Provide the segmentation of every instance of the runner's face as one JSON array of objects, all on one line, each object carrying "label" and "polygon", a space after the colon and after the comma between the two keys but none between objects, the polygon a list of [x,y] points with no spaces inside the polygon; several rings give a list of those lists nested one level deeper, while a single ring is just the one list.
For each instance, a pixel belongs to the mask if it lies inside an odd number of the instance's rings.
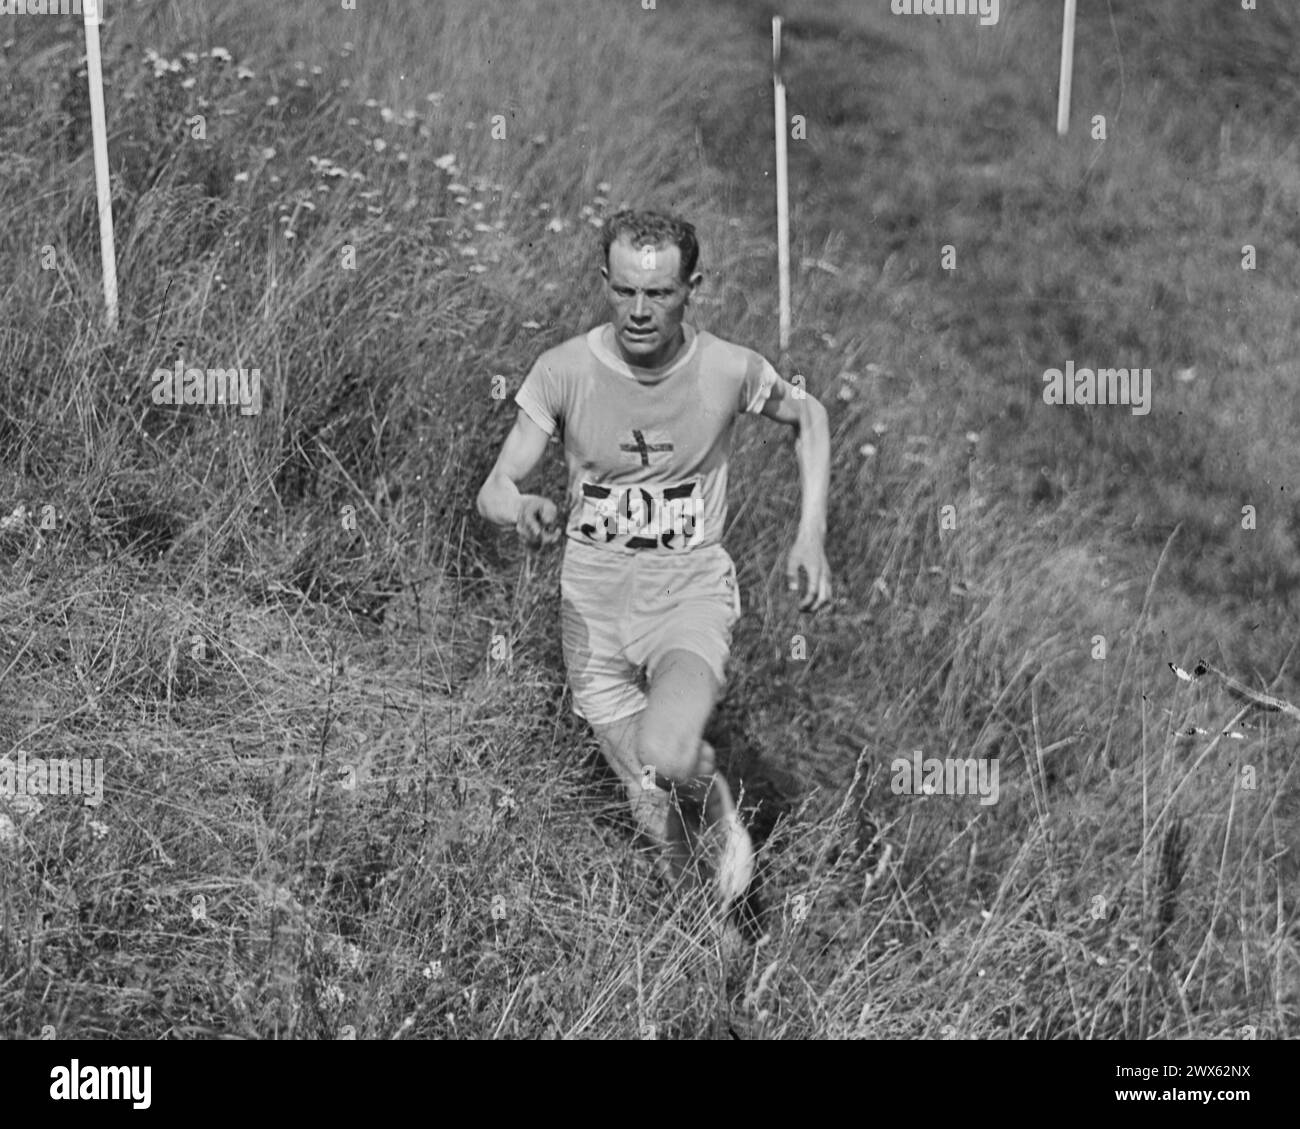
[{"label": "runner's face", "polygon": [[680,250],[674,245],[638,247],[624,237],[610,246],[608,268],[602,270],[611,307],[616,340],[624,359],[630,364],[651,368],[664,364],[673,357],[681,343],[681,323],[692,292],[700,276],[696,275],[688,284],[680,280]]}]

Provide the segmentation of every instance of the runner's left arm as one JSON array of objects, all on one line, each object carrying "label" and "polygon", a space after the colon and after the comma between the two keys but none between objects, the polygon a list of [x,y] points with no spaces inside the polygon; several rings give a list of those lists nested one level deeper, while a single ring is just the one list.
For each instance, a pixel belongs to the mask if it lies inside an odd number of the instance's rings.
[{"label": "runner's left arm", "polygon": [[829,487],[830,445],[828,417],[825,407],[802,387],[797,389],[778,375],[772,384],[770,393],[762,405],[761,414],[774,421],[793,427],[796,432],[796,450],[801,482],[801,517],[797,535],[787,561],[787,581],[792,591],[798,591],[800,568],[807,575],[807,586],[800,604],[800,610],[815,611],[830,601],[832,592],[830,570],[824,551]]}]

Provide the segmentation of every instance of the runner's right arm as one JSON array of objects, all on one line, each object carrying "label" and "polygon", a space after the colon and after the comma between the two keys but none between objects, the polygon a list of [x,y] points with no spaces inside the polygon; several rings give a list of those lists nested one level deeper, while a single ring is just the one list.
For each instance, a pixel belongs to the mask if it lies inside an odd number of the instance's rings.
[{"label": "runner's right arm", "polygon": [[529,544],[550,543],[558,537],[558,530],[554,528],[558,517],[558,510],[554,503],[542,496],[522,494],[516,486],[534,470],[545,452],[550,436],[520,408],[514,425],[504,443],[494,466],[477,497],[477,511],[487,520],[501,527],[514,527]]}]

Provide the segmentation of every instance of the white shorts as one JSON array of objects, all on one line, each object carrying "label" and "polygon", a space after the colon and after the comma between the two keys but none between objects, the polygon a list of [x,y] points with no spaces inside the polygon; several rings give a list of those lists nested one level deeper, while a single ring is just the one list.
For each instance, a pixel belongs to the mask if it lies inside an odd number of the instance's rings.
[{"label": "white shorts", "polygon": [[742,614],[734,563],[721,544],[670,554],[644,552],[623,554],[600,550],[569,540],[561,570],[561,620],[563,649],[576,715],[598,726],[628,717],[646,707],[646,679],[653,679],[658,662],[670,651],[683,648],[706,660],[720,686],[725,684],[733,627]]}]

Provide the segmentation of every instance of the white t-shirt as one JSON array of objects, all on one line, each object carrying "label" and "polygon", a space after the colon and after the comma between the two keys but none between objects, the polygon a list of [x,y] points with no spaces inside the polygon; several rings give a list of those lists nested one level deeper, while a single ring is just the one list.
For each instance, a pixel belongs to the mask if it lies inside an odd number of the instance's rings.
[{"label": "white t-shirt", "polygon": [[546,352],[533,365],[514,400],[543,431],[563,437],[568,470],[568,539],[615,553],[650,552],[667,554],[720,543],[726,516],[727,471],[734,420],[740,413],[760,411],[778,375],[762,355],[685,324],[686,346],[677,358],[663,370],[637,370],[627,365],[618,354],[612,325],[605,323]]}]

